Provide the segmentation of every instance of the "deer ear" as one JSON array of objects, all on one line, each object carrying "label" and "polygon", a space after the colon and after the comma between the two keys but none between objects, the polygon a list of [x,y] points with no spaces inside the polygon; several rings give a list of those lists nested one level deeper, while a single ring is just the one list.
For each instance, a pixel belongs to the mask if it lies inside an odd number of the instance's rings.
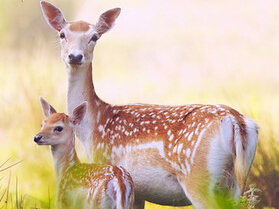
[{"label": "deer ear", "polygon": [[56,113],[56,110],[46,101],[40,96],[40,101],[43,113],[44,113],[45,117],[48,117],[53,114]]},{"label": "deer ear", "polygon": [[104,34],[106,32],[111,29],[114,25],[116,19],[119,15],[121,11],[121,9],[119,8],[115,8],[110,10],[109,10],[103,13],[99,18],[98,22],[96,23],[96,27],[97,31],[99,34],[100,35]]},{"label": "deer ear", "polygon": [[89,102],[85,101],[74,109],[71,116],[70,117],[70,121],[75,125],[81,122],[84,117],[87,110],[88,103]]},{"label": "deer ear", "polygon": [[55,6],[50,3],[49,3],[45,1],[41,1],[40,3],[43,14],[44,17],[46,21],[51,27],[59,32],[65,26],[66,22],[66,21],[63,15],[61,10]]}]

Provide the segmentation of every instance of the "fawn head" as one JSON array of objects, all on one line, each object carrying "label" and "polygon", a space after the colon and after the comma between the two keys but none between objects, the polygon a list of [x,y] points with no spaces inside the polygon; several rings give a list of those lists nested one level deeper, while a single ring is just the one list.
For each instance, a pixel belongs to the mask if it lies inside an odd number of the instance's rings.
[{"label": "fawn head", "polygon": [[42,109],[43,112],[46,118],[47,119],[44,119],[41,125],[41,131],[34,137],[34,141],[39,145],[56,145],[66,143],[69,138],[73,138],[73,129],[74,125],[78,124],[83,118],[86,112],[87,106],[87,102],[84,102],[75,108],[70,116],[67,115],[63,113],[57,113],[55,109],[47,102],[41,97],[40,96],[40,101]]},{"label": "fawn head", "polygon": [[113,27],[114,23],[116,19],[119,15],[121,10],[120,8],[115,8],[107,11],[102,14],[99,19],[95,25],[82,21],[67,22],[64,17],[61,10],[55,6],[45,1],[41,1],[41,6],[43,13],[45,19],[50,26],[58,32],[60,38],[61,50],[61,54],[62,58],[68,67],[77,68],[81,66],[86,63],[91,63],[93,56],[93,51],[97,41],[101,36],[103,34]]}]

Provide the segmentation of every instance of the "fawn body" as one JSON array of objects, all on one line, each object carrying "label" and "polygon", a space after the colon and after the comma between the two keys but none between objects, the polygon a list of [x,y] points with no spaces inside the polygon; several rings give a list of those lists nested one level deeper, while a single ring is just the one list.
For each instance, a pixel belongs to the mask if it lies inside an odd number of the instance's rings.
[{"label": "fawn body", "polygon": [[252,120],[245,117],[230,107],[222,105],[202,105],[166,106],[142,104],[122,105],[111,105],[101,100],[96,94],[92,79],[92,68],[93,50],[98,39],[108,30],[112,27],[120,12],[118,8],[110,10],[102,14],[95,25],[82,21],[67,22],[60,9],[46,2],[41,2],[42,10],[47,23],[59,33],[61,46],[61,55],[66,65],[68,81],[67,103],[69,113],[78,104],[84,100],[88,101],[88,111],[84,119],[75,129],[78,137],[81,141],[91,162],[103,162],[122,166],[130,172],[135,184],[135,201],[134,208],[144,208],[144,200],[164,205],[183,206],[192,204],[197,208],[219,208],[218,204],[213,201],[221,189],[229,197],[237,199],[243,190],[248,173],[253,160],[258,138],[258,127]]},{"label": "fawn body", "polygon": [[128,209],[132,208],[134,195],[134,187],[132,179],[129,173],[124,168],[110,165],[90,164],[80,163],[75,150],[75,139],[73,127],[81,121],[86,111],[87,103],[83,103],[74,109],[73,113],[70,117],[63,113],[56,113],[55,109],[44,100],[40,98],[42,108],[44,113],[47,118],[43,121],[41,131],[34,137],[34,141],[39,145],[50,145],[53,157],[55,171],[58,184],[57,204],[58,208],[65,209],[73,208],[94,209]]}]

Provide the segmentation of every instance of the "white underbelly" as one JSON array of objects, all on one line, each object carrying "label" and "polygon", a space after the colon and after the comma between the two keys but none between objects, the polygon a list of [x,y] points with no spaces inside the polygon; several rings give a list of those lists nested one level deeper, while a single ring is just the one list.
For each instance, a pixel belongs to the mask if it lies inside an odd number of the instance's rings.
[{"label": "white underbelly", "polygon": [[180,184],[175,175],[168,171],[162,168],[161,164],[163,160],[158,152],[152,152],[152,154],[146,150],[135,150],[132,152],[126,152],[124,157],[122,157],[120,161],[116,162],[117,165],[121,165],[129,171],[135,184],[135,190],[136,198],[163,205],[182,206],[191,205],[191,202],[187,198]]},{"label": "white underbelly", "polygon": [[183,206],[191,204],[185,195],[185,194],[176,177],[164,170],[158,167],[150,167],[148,165],[138,169],[136,168],[127,168],[130,172],[135,184],[135,192],[139,198],[147,200],[147,201],[164,205]]}]

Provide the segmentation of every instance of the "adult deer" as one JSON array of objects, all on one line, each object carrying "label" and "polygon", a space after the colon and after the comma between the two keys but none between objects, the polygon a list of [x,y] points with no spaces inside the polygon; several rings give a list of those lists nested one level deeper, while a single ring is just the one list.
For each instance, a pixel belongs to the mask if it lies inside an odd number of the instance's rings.
[{"label": "adult deer", "polygon": [[62,58],[66,65],[68,81],[67,103],[69,113],[78,104],[85,100],[88,101],[89,110],[81,124],[75,128],[78,137],[81,141],[91,161],[96,162],[105,162],[122,166],[130,172],[135,184],[135,203],[134,208],[144,208],[145,200],[163,205],[183,206],[192,204],[197,208],[218,208],[218,203],[214,203],[217,195],[221,189],[227,196],[237,199],[243,190],[248,173],[254,157],[258,136],[258,127],[252,120],[245,117],[232,108],[222,105],[202,105],[166,106],[142,104],[124,105],[117,106],[109,104],[101,100],[95,92],[92,77],[92,67],[93,51],[98,39],[114,25],[115,20],[121,12],[119,8],[109,10],[101,15],[95,25],[82,21],[67,22],[60,9],[49,3],[42,1],[41,5],[44,16],[48,24],[59,33],[60,38]]},{"label": "adult deer", "polygon": [[85,102],[76,107],[70,116],[63,113],[57,113],[53,107],[42,98],[40,98],[42,109],[46,119],[43,121],[41,131],[34,137],[34,141],[39,145],[50,145],[53,157],[56,176],[58,184],[57,201],[57,205],[59,209],[81,208],[84,209],[131,209],[133,204],[134,192],[134,185],[130,174],[120,166],[120,167],[110,165],[88,164],[80,163],[75,150],[75,143],[74,126],[78,124],[83,118],[86,112],[87,103]]}]

